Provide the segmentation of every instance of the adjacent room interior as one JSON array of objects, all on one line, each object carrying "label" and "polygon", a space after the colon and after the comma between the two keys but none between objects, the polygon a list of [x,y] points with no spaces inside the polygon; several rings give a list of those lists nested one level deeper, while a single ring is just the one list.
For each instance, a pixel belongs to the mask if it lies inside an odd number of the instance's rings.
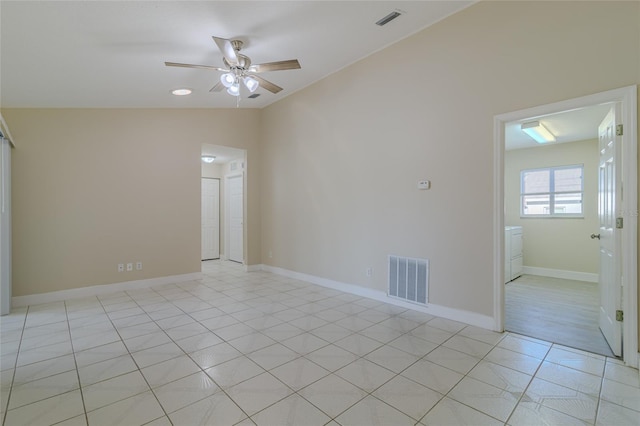
[{"label": "adjacent room interior", "polygon": [[[598,207],[598,170],[599,164],[598,127],[609,111],[610,105],[604,104],[567,112],[507,124],[505,163],[505,283],[506,330],[512,331],[607,356],[614,356],[598,325],[600,294],[598,288],[599,258],[598,240],[589,236],[599,232]],[[521,128],[531,122],[542,124],[554,140],[536,140],[523,132]]]},{"label": "adjacent room interior", "polygon": [[201,260],[205,261],[217,259],[223,259],[244,264],[244,222],[246,201],[244,189],[245,185],[246,154],[245,150],[210,144],[203,144],[201,156],[202,178],[201,182],[202,190],[202,234],[201,238],[202,250]]}]

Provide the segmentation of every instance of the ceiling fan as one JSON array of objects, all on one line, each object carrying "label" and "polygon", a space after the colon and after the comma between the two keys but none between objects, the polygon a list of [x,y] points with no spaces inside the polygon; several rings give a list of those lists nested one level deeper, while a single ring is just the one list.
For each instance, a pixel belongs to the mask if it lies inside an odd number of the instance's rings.
[{"label": "ceiling fan", "polygon": [[239,96],[240,92],[240,82],[252,93],[260,86],[269,91],[275,94],[284,89],[256,74],[263,72],[296,69],[300,69],[301,67],[297,59],[272,62],[260,64],[252,64],[250,58],[240,53],[244,43],[240,40],[230,40],[214,36],[212,37],[223,56],[223,62],[226,68],[204,65],[187,64],[170,62],[165,62],[166,66],[206,69],[224,72],[219,82],[210,89],[210,92],[219,92],[226,88],[228,93],[234,96]]}]

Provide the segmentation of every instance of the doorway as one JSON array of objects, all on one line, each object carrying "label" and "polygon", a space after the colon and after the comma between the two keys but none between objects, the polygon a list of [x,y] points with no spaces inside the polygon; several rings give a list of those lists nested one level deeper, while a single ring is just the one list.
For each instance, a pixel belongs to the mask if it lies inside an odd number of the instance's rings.
[{"label": "doorway", "polygon": [[504,182],[505,172],[505,145],[508,123],[544,117],[568,111],[580,110],[598,105],[620,103],[622,107],[622,121],[624,125],[624,133],[619,168],[622,172],[620,180],[625,183],[625,198],[616,210],[616,215],[623,218],[624,227],[618,230],[621,242],[619,259],[632,259],[632,261],[621,262],[622,295],[616,303],[620,310],[624,312],[624,319],[621,336],[624,343],[622,357],[627,365],[637,366],[638,359],[637,351],[638,347],[637,284],[637,205],[637,159],[636,155],[637,141],[637,114],[636,85],[620,89],[496,116],[494,122],[494,154],[495,163],[494,186],[494,206],[495,212],[494,231],[494,315],[497,330],[504,330],[505,326],[504,245],[504,230],[505,220],[505,186]]},{"label": "doorway", "polygon": [[[227,176],[243,175],[240,199],[240,212],[244,218],[246,207],[244,177],[246,173],[246,150],[211,144],[203,144],[201,148],[201,154],[203,158],[201,162],[202,202],[202,219],[203,233],[207,215],[213,210],[218,213],[218,219],[213,218],[214,226],[217,222],[217,235],[212,237],[215,241],[203,234],[201,238],[202,252],[203,250],[202,260],[215,259],[234,260],[243,264],[244,258],[243,253],[245,229],[245,221],[241,220],[234,223],[239,223],[240,229],[234,228],[234,234],[239,236],[234,241],[239,237],[241,245],[239,251],[241,256],[237,255],[238,250],[237,245],[230,245],[230,235],[231,231],[229,201],[229,184]],[[215,181],[218,186],[218,196],[211,199],[205,192],[205,181]],[[215,187],[216,183],[209,183]],[[237,192],[239,188],[232,188]],[[217,250],[214,248],[217,242]]]},{"label": "doorway", "polygon": [[[608,356],[614,355],[599,329],[598,320],[598,242],[588,237],[598,229],[598,126],[609,111],[608,105],[599,105],[586,108],[507,123],[505,142],[505,201],[505,275],[510,268],[512,274],[505,277],[505,330]],[[520,129],[536,122],[550,131],[556,140],[539,143]],[[514,236],[518,236],[519,244],[514,244]]]}]

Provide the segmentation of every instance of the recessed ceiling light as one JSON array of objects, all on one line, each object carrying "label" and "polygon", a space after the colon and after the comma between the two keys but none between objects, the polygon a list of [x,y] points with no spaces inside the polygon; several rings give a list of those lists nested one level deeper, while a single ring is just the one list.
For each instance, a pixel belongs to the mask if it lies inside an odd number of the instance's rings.
[{"label": "recessed ceiling light", "polygon": [[178,89],[172,90],[171,94],[178,96],[183,96],[188,95],[192,93],[192,91],[191,89],[183,88],[182,89]]},{"label": "recessed ceiling light", "polygon": [[201,158],[203,162],[208,163],[212,163],[214,162],[216,157],[211,155],[202,155]]}]

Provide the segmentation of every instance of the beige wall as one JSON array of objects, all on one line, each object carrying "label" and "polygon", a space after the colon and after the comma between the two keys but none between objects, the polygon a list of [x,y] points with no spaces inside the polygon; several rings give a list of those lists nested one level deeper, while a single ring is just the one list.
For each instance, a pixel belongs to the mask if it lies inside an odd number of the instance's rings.
[{"label": "beige wall", "polygon": [[[386,290],[386,256],[390,253],[431,259],[430,302],[441,305],[493,316],[493,119],[495,115],[640,83],[638,2],[481,2],[333,75],[263,110],[262,242],[263,263],[378,290]],[[616,71],[601,56],[615,45]],[[432,180],[432,190],[419,192],[415,185],[420,178]],[[390,76],[403,75],[401,83],[390,83]],[[373,278],[365,277],[366,267],[373,266]]]},{"label": "beige wall", "polygon": [[[513,150],[505,152],[505,225],[522,225],[524,233],[523,257],[525,266],[598,274],[599,261],[598,252],[599,245],[589,238],[589,234],[598,232],[597,200],[598,194],[598,139],[593,140],[543,146],[534,148]],[[520,172],[525,169],[570,165],[582,164],[584,168],[584,193],[583,202],[584,218],[520,218]]]},{"label": "beige wall", "polygon": [[[9,109],[2,112],[19,144],[13,154],[13,296],[20,296],[73,288],[189,273],[200,271],[200,152],[202,143],[224,144],[247,150],[248,208],[248,263],[258,263],[260,254],[259,155],[258,140],[259,110],[153,109],[51,109],[45,110]],[[117,272],[117,263],[143,261],[143,271]]]}]

